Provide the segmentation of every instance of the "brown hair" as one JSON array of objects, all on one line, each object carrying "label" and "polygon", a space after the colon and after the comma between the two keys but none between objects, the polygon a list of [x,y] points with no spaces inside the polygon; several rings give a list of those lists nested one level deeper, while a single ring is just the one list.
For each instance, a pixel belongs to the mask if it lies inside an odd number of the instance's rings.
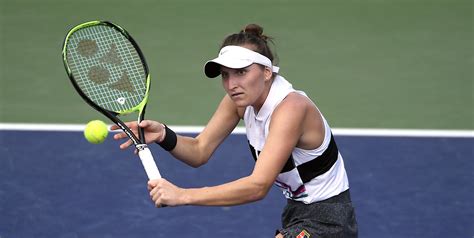
[{"label": "brown hair", "polygon": [[238,33],[231,34],[225,38],[221,46],[221,49],[226,46],[233,45],[241,46],[248,45],[253,48],[250,49],[265,56],[271,60],[274,65],[276,65],[274,54],[269,46],[269,42],[273,44],[273,38],[269,36],[263,34],[263,27],[256,24],[248,24]]}]

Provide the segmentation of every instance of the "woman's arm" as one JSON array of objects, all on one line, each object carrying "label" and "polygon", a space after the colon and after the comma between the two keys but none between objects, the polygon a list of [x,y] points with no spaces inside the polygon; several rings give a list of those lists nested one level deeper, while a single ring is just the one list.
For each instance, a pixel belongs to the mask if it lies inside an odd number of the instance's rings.
[{"label": "woman's arm", "polygon": [[[196,138],[177,135],[177,143],[174,149],[170,153],[179,160],[191,166],[196,167],[206,163],[219,144],[229,135],[239,122],[240,118],[238,111],[239,110],[227,95],[221,100],[221,101],[214,114],[202,132]],[[146,143],[162,142],[166,135],[163,123],[157,122],[157,121],[145,120],[140,123],[140,127],[144,128],[146,136]],[[125,133],[121,132],[114,135],[114,139],[118,140],[123,139],[128,139]],[[136,122],[128,122],[127,124],[137,136],[137,126]],[[131,140],[128,140],[120,145],[120,149],[125,149],[133,144]],[[115,125],[110,128],[113,130],[120,129]]]},{"label": "woman's arm", "polygon": [[224,206],[235,205],[252,202],[264,198],[288,159],[303,133],[305,117],[306,117],[309,103],[298,96],[288,96],[278,107],[273,114],[268,137],[265,146],[260,154],[253,171],[249,176],[221,185],[210,187],[183,189],[175,186],[164,179],[154,180],[149,182],[150,195],[157,206],[164,204],[172,206],[181,205],[193,205]]},{"label": "woman's arm", "polygon": [[176,147],[171,151],[170,151],[173,156],[191,166],[198,167],[206,163],[209,159],[215,150],[222,142],[233,130],[241,119],[238,112],[238,109],[229,97],[226,95],[221,101],[216,111],[202,132],[195,138],[178,135]]}]

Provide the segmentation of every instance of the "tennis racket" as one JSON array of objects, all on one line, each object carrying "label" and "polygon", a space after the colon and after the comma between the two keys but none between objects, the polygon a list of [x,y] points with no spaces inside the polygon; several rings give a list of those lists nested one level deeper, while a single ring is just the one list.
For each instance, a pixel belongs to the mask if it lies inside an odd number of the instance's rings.
[{"label": "tennis racket", "polygon": [[151,153],[145,142],[143,127],[138,129],[138,138],[126,124],[118,116],[138,112],[138,123],[143,121],[150,88],[150,74],[144,57],[136,42],[124,29],[117,25],[107,21],[91,21],[79,25],[71,29],[65,37],[62,52],[63,59],[66,70],[72,84],[81,97],[91,106],[119,126],[128,136],[138,150],[138,154],[149,179],[162,178]]}]

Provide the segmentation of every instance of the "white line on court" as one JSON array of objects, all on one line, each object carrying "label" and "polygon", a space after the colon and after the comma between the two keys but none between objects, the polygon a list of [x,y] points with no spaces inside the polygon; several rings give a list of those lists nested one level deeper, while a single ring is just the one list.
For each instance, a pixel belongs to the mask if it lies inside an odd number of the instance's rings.
[{"label": "white line on court", "polygon": [[[461,137],[474,138],[474,130],[441,130],[419,129],[394,129],[382,128],[378,129],[372,128],[333,128],[332,130],[335,135],[352,136],[371,136],[406,137]],[[25,123],[0,123],[0,130],[17,131],[83,131],[85,127],[85,124],[47,124]],[[172,125],[168,126],[179,133],[198,133],[202,131],[204,127],[202,126],[184,126]],[[232,132],[235,134],[245,134],[245,127],[238,127]]]}]

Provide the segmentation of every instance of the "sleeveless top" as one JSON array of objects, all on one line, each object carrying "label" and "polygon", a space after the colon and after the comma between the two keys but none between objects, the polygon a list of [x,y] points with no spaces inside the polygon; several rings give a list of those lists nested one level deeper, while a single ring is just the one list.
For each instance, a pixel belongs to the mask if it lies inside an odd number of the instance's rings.
[{"label": "sleeveless top", "polygon": [[[327,122],[321,114],[323,120],[325,132],[324,140],[320,147],[311,150],[307,150],[295,147],[282,170],[276,179],[275,185],[281,189],[285,197],[289,199],[302,202],[306,204],[324,200],[337,195],[345,191],[349,188],[348,178],[346,173],[342,156],[339,152],[330,128]],[[271,116],[274,110],[279,104],[289,93],[294,92],[306,96],[304,92],[295,90],[289,82],[281,76],[277,75],[272,84],[269,94],[257,115],[251,105],[247,107],[244,114],[244,120],[246,129],[246,133],[250,149],[255,160],[257,160],[259,153],[263,150],[266,139],[269,133],[269,125],[271,120]]]}]

